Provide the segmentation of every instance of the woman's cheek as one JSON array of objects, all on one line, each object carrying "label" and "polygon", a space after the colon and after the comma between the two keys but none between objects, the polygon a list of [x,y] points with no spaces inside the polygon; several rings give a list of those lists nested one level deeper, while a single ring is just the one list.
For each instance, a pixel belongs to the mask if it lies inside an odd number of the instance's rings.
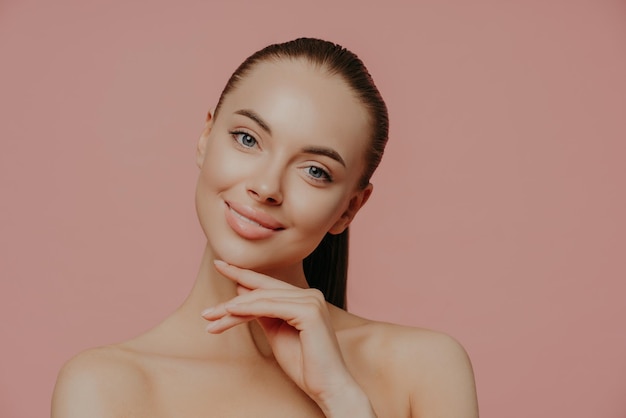
[{"label": "woman's cheek", "polygon": [[219,190],[232,184],[246,175],[246,171],[249,170],[250,165],[237,156],[229,155],[233,153],[217,152],[216,150],[215,156],[221,156],[221,158],[206,158],[202,174],[203,179],[210,189],[214,189]]},{"label": "woman's cheek", "polygon": [[344,211],[342,195],[339,190],[327,190],[322,188],[318,189],[307,188],[306,190],[301,190],[298,194],[293,196],[293,213],[297,215],[296,221],[305,229],[314,233],[321,233],[325,234],[335,223]]}]

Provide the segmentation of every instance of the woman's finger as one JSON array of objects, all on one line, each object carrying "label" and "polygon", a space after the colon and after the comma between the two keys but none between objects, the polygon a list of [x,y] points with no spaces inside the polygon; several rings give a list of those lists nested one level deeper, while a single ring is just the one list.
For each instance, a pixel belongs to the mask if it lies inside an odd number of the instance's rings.
[{"label": "woman's finger", "polygon": [[238,325],[246,323],[257,318],[252,316],[226,315],[214,321],[210,321],[206,327],[206,331],[215,334],[221,333],[225,331]]},{"label": "woman's finger", "polygon": [[247,269],[243,269],[219,260],[214,260],[214,264],[217,270],[226,277],[249,289],[268,288],[280,288],[285,289],[294,288],[294,286],[280,280]]},{"label": "woman's finger", "polygon": [[319,329],[319,322],[327,323],[327,319],[315,300],[306,300],[290,298],[274,298],[270,299],[258,299],[247,302],[235,303],[231,303],[224,306],[229,315],[262,318],[274,318],[283,320],[291,326],[300,331],[306,330],[308,324],[315,322],[317,326],[310,327],[310,332]]},{"label": "woman's finger", "polygon": [[[284,300],[268,299],[261,299],[246,303],[228,305],[227,309],[232,316],[256,317],[267,337],[277,360],[285,372],[303,387],[309,387],[309,384],[325,377],[305,377],[302,373],[308,370],[339,370],[344,366],[339,346],[328,315],[328,311],[320,308],[316,301],[305,303],[300,300],[289,298]],[[293,364],[299,364],[305,369],[300,369]],[[316,382],[313,387],[319,386]]]},{"label": "woman's finger", "polygon": [[323,313],[320,309],[318,301],[313,297],[274,297],[270,299],[259,298],[248,301],[232,302],[224,304],[217,309],[203,315],[209,322],[206,329],[212,333],[219,333],[236,326],[261,317],[266,318],[280,319],[299,331],[305,330],[307,322],[318,321],[326,322]]},{"label": "woman's finger", "polygon": [[238,295],[240,295],[248,293],[252,291],[252,290],[243,286],[239,284],[238,283],[236,291]]},{"label": "woman's finger", "polygon": [[245,303],[260,299],[292,299],[296,300],[300,299],[304,302],[306,301],[311,302],[313,298],[320,305],[325,303],[322,295],[318,295],[319,291],[312,289],[307,289],[294,288],[290,289],[257,289],[252,291],[245,289],[236,297],[226,302],[205,310],[201,314],[206,320],[215,320],[227,313],[225,306],[229,304]]}]

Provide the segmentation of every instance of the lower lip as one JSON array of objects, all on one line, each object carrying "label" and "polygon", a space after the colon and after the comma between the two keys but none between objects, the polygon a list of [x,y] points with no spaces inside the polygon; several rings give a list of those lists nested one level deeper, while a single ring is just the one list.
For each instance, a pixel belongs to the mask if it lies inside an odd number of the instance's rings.
[{"label": "lower lip", "polygon": [[239,215],[234,213],[232,209],[227,205],[225,205],[225,217],[228,224],[237,234],[246,239],[253,240],[259,240],[268,238],[275,234],[277,230],[267,228],[257,224],[252,223],[239,217]]}]

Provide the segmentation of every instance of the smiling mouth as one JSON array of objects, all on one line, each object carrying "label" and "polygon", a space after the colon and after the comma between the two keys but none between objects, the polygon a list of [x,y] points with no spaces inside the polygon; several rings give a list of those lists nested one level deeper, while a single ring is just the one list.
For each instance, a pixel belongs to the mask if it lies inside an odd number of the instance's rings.
[{"label": "smiling mouth", "polygon": [[247,217],[236,211],[231,205],[227,204],[228,208],[232,214],[243,221],[252,225],[270,230],[279,231],[285,229],[282,227],[273,227],[269,225],[263,224],[262,224]]},{"label": "smiling mouth", "polygon": [[268,228],[266,229],[271,229],[264,226],[244,216],[236,211],[231,207],[229,205],[229,210],[237,217],[240,219],[244,220],[244,221],[256,226],[263,227]]}]

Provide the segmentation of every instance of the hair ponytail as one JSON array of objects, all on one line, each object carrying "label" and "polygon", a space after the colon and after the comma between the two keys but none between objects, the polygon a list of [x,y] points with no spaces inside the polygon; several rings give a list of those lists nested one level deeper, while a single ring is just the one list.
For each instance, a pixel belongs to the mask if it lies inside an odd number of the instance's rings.
[{"label": "hair ponytail", "polygon": [[312,253],[303,260],[303,266],[305,275],[309,286],[321,290],[327,301],[340,308],[346,309],[347,274],[348,270],[349,240],[349,232],[347,227],[342,233],[334,235],[327,233],[319,244]]}]

